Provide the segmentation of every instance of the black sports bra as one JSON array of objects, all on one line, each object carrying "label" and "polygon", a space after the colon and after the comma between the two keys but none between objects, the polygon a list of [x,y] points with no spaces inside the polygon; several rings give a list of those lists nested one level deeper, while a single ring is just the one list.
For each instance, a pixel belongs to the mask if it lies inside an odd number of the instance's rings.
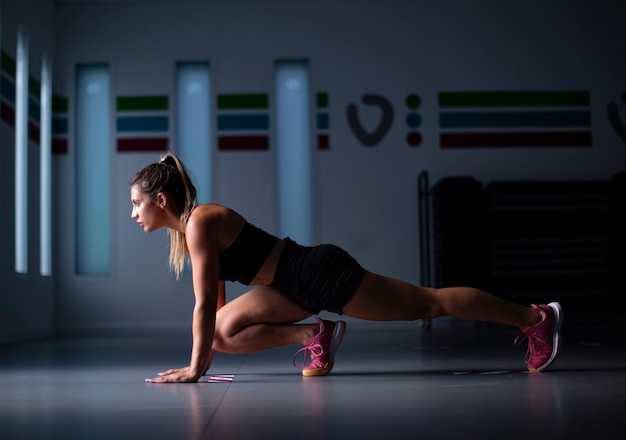
[{"label": "black sports bra", "polygon": [[229,247],[220,252],[219,256],[220,270],[220,280],[227,281],[237,281],[245,285],[250,284],[272,250],[278,238],[247,222],[236,239]]}]

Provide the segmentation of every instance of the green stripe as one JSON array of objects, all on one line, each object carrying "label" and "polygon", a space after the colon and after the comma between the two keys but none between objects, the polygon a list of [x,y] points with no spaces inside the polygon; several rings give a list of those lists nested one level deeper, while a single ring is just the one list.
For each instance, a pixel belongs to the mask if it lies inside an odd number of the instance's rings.
[{"label": "green stripe", "polygon": [[14,79],[16,75],[16,64],[15,60],[11,57],[3,50],[1,53],[1,59],[0,64],[3,71],[8,74]]},{"label": "green stripe", "polygon": [[269,99],[267,94],[225,94],[221,95],[218,95],[217,100],[218,109],[221,110],[244,109],[267,109],[269,105]]},{"label": "green stripe", "polygon": [[29,92],[30,94],[38,99],[40,98],[41,88],[40,84],[36,79],[31,76],[29,76]]},{"label": "green stripe", "polygon": [[590,96],[588,91],[503,91],[499,92],[439,92],[439,107],[530,107],[553,106],[590,106]]},{"label": "green stripe", "polygon": [[117,111],[157,111],[168,110],[169,106],[168,100],[168,96],[119,96],[117,99]]},{"label": "green stripe", "polygon": [[52,98],[52,109],[53,113],[58,114],[64,114],[68,113],[69,107],[69,102],[68,98],[56,96]]},{"label": "green stripe", "polygon": [[317,108],[319,109],[323,109],[328,108],[328,93],[324,92],[317,93],[316,100]]}]

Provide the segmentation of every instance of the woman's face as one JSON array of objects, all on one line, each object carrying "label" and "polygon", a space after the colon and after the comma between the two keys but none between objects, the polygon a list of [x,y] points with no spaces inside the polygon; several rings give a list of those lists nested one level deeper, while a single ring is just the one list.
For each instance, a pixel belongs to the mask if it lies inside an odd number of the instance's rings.
[{"label": "woman's face", "polygon": [[131,201],[132,207],[131,218],[135,219],[145,232],[151,232],[158,229],[163,226],[163,222],[162,218],[163,214],[163,209],[160,208],[157,203],[158,200],[152,200],[149,195],[139,191],[136,185],[131,187]]}]

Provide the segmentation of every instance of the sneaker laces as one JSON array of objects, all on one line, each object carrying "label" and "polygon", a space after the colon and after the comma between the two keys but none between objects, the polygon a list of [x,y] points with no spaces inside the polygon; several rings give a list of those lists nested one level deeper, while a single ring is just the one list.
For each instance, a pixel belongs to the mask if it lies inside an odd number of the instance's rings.
[{"label": "sneaker laces", "polygon": [[536,332],[531,332],[527,333],[525,332],[520,335],[516,337],[514,341],[514,345],[520,345],[526,340],[528,340],[528,348],[524,359],[528,362],[531,358],[533,353],[538,349],[549,343],[536,335]]},{"label": "sneaker laces", "polygon": [[[316,368],[323,368],[325,365],[319,358],[323,355],[324,351],[323,347],[318,343],[312,340],[305,342],[305,346],[298,350],[294,355],[292,359],[292,363],[295,368],[303,369],[306,365],[307,357],[307,354],[311,361],[310,366],[314,366]],[[301,364],[296,364],[296,359],[302,351],[305,355]]]}]

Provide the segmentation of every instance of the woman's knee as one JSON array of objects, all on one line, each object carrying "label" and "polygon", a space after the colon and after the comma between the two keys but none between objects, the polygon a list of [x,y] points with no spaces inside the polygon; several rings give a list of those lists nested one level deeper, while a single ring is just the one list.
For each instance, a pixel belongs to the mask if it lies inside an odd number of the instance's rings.
[{"label": "woman's knee", "polygon": [[232,318],[232,317],[219,311],[216,316],[216,321],[212,346],[213,349],[221,353],[234,354],[238,353],[234,337],[240,328]]}]

